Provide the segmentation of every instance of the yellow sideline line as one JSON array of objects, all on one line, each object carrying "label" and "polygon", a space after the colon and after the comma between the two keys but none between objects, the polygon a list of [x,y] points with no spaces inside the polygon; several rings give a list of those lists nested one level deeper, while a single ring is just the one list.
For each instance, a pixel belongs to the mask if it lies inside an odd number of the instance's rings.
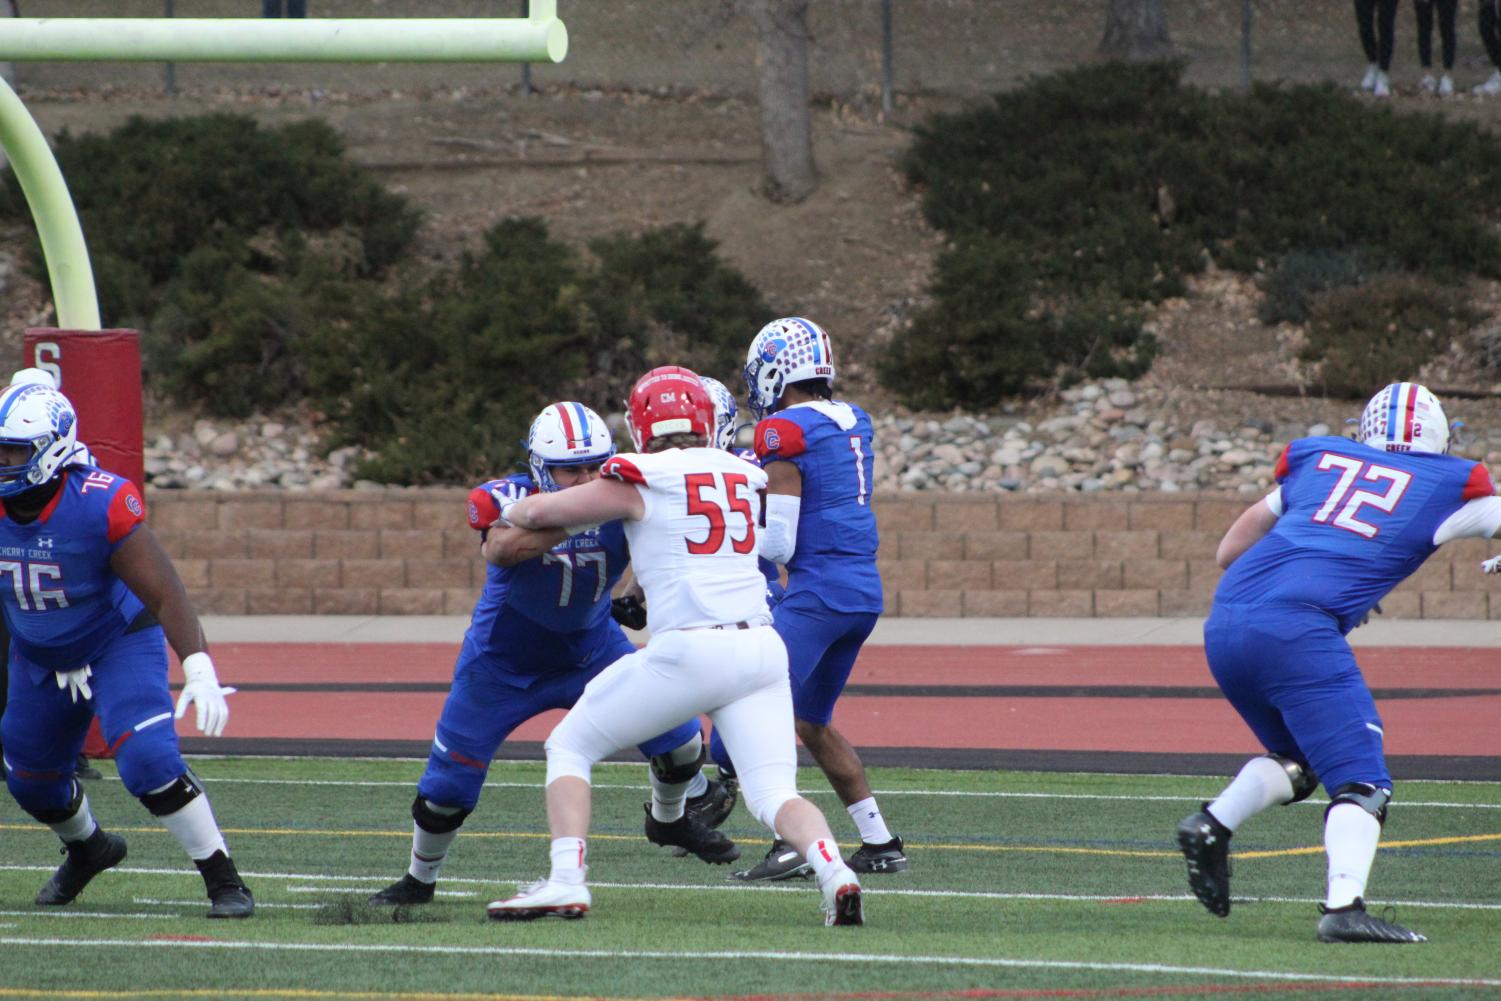
[{"label": "yellow sideline line", "polygon": [[[1378,846],[1382,849],[1434,846],[1501,841],[1501,833],[1383,842]],[[1325,851],[1322,845],[1301,848],[1231,853],[1235,860],[1285,857],[1320,854]]]}]

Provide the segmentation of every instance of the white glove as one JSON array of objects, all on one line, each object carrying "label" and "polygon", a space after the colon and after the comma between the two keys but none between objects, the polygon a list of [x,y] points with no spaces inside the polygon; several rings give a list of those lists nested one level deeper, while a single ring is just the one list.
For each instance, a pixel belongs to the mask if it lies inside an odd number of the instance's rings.
[{"label": "white glove", "polygon": [[491,489],[490,493],[498,508],[499,516],[492,524],[504,527],[512,526],[506,514],[511,506],[528,496],[529,492],[526,487],[511,481],[504,481]]},{"label": "white glove", "polygon": [[1480,566],[1482,573],[1489,574],[1493,574],[1501,572],[1501,554],[1482,562]]},{"label": "white glove", "polygon": [[175,719],[182,719],[190,703],[196,704],[196,727],[202,733],[209,736],[221,736],[229,717],[229,708],[224,697],[235,692],[235,687],[220,687],[212,661],[206,652],[199,652],[187,656],[182,663],[185,679],[185,683],[176,706]]},{"label": "white glove", "polygon": [[91,687],[87,679],[92,676],[92,669],[90,665],[85,665],[81,668],[70,671],[61,671],[55,672],[56,681],[59,689],[65,689],[69,691],[71,702],[76,703],[81,695],[85,701],[92,699]]}]

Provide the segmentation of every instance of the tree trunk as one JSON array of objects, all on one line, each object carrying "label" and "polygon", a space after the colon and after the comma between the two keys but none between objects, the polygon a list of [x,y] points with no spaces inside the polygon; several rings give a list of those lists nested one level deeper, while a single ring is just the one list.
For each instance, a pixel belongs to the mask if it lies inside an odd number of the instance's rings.
[{"label": "tree trunk", "polygon": [[749,10],[759,41],[759,91],[764,167],[764,193],[774,201],[799,202],[812,193],[817,184],[812,148],[808,74],[808,41],[807,11],[809,0],[749,0]]},{"label": "tree trunk", "polygon": [[1105,33],[1099,48],[1101,54],[1114,59],[1143,60],[1163,58],[1172,54],[1173,50],[1162,8],[1162,0],[1107,0]]}]

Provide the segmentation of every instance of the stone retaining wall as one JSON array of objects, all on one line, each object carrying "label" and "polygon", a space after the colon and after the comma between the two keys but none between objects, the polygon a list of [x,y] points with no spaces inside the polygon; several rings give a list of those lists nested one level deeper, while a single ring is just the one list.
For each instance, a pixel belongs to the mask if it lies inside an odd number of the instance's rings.
[{"label": "stone retaining wall", "polygon": [[[889,615],[940,617],[1119,617],[1200,616],[1206,611],[1219,575],[1213,553],[1222,534],[1252,499],[1244,496],[1193,494],[1029,496],[904,493],[873,498],[882,536],[881,563]],[[465,518],[466,490],[337,491],[325,493],[148,491],[150,522],[173,557],[199,612],[217,614],[468,614],[484,579],[484,566]],[[1484,539],[1447,544],[1382,604],[1386,616],[1410,618],[1501,618],[1501,588],[1478,572],[1478,562],[1501,550]]]}]

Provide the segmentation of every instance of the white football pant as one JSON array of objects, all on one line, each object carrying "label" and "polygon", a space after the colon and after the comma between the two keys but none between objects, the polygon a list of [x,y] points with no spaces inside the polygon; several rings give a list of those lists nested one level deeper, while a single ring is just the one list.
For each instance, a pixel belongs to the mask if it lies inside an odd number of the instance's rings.
[{"label": "white football pant", "polygon": [[634,746],[702,713],[708,713],[731,755],[749,811],[770,828],[781,806],[796,796],[796,747],[786,648],[781,638],[770,626],[741,628],[675,630],[653,635],[646,647],[611,664],[587,685],[579,700],[546,740],[548,784],[565,775],[589,780],[592,765],[621,749]]}]

